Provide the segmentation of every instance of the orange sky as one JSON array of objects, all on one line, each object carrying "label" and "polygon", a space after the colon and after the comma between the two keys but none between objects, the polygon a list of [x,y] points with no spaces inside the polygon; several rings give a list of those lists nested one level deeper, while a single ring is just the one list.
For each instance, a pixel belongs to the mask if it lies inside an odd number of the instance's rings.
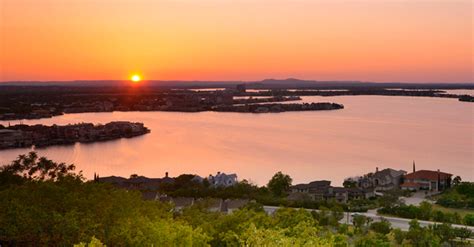
[{"label": "orange sky", "polygon": [[19,80],[63,80],[126,79],[134,72],[142,74],[145,79],[170,80],[253,80],[294,77],[304,79],[427,82],[473,82],[473,2],[469,0],[185,0],[0,0],[0,81]]}]

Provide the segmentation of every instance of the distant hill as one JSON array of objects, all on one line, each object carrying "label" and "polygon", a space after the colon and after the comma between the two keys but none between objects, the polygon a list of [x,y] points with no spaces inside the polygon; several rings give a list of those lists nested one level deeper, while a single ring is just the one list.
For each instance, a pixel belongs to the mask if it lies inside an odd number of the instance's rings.
[{"label": "distant hill", "polygon": [[[345,81],[326,81],[304,80],[293,78],[286,79],[267,79],[259,81],[171,81],[153,80],[141,82],[144,87],[173,88],[232,88],[239,84],[246,84],[248,89],[281,89],[285,88],[306,89],[358,89],[381,88],[400,88],[415,89],[419,88],[446,89],[474,89],[474,83],[425,83],[379,82]],[[130,86],[130,81],[126,80],[78,80],[74,81],[20,81],[0,82],[0,86],[55,86],[78,87],[111,87]]]}]

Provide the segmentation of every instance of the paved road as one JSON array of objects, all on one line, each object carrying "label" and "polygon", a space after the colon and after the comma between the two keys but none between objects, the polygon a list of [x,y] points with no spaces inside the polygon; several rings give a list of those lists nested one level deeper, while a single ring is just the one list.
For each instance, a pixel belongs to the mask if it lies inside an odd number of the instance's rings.
[{"label": "paved road", "polygon": [[[342,223],[352,224],[352,216],[357,214],[366,216],[370,218],[375,221],[379,221],[383,218],[388,220],[391,224],[393,228],[400,228],[401,230],[408,231],[409,229],[409,223],[412,219],[407,219],[395,217],[381,216],[377,215],[374,210],[364,213],[345,213],[345,217],[339,222]],[[275,206],[264,206],[264,210],[269,214],[273,214],[276,210],[280,208]],[[430,225],[441,224],[437,222],[427,221],[418,220],[421,226],[425,227]],[[460,228],[467,228],[474,232],[474,227],[466,226],[462,225],[452,224],[453,227]],[[312,211],[318,211],[320,210],[309,209],[305,210]]]}]

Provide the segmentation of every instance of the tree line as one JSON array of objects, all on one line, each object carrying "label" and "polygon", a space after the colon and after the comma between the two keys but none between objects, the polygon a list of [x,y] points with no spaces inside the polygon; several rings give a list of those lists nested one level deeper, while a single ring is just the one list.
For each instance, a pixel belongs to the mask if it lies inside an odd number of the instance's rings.
[{"label": "tree line", "polygon": [[[311,211],[283,207],[271,215],[267,214],[259,203],[251,203],[230,214],[209,211],[204,201],[179,211],[173,210],[173,205],[164,202],[142,200],[140,192],[116,188],[108,184],[86,181],[81,174],[74,171],[74,166],[56,162],[32,153],[21,156],[10,164],[0,168],[0,246],[7,246],[201,246],[414,246],[469,245],[467,238],[471,237],[471,232],[452,228],[448,223],[432,227],[421,227],[414,219],[406,232],[395,229],[386,221],[374,222],[361,215],[355,217],[352,225],[340,223],[344,216],[344,210],[339,204],[328,207],[321,206],[319,211]],[[279,186],[268,188],[272,194],[277,194]]]}]

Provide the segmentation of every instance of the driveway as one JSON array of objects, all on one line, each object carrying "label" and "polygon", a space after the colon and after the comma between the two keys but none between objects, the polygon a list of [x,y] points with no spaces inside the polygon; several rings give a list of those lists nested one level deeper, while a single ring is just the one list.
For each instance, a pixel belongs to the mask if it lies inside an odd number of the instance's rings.
[{"label": "driveway", "polygon": [[425,191],[417,191],[410,197],[400,197],[400,199],[404,200],[405,204],[410,205],[419,206],[421,202],[426,201],[431,202],[425,199],[426,196]]}]

